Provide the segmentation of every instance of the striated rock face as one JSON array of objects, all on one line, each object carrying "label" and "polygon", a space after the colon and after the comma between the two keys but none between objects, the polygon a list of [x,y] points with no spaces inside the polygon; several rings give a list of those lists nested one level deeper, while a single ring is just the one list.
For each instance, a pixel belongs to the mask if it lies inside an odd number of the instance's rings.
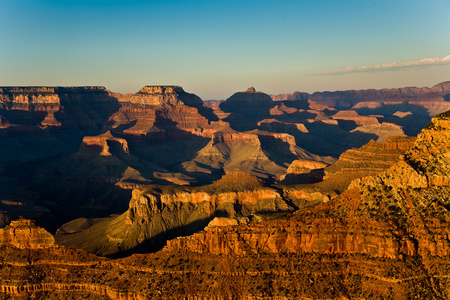
[{"label": "striated rock face", "polygon": [[114,134],[125,138],[132,143],[144,145],[157,140],[163,141],[173,138],[186,138],[194,135],[208,137],[219,127],[227,126],[224,122],[217,123],[218,119],[211,109],[204,106],[203,102],[197,95],[186,93],[180,86],[146,86],[135,94],[128,94],[120,97],[119,100],[122,105],[118,112],[111,116],[104,126],[103,131],[111,130]]},{"label": "striated rock face", "polygon": [[17,248],[22,249],[39,249],[51,247],[54,245],[55,241],[52,235],[42,228],[36,226],[33,220],[20,219],[22,220],[11,221],[10,225],[0,229],[0,245],[10,245]]},{"label": "striated rock face", "polygon": [[193,206],[201,206],[202,210],[209,215],[212,215],[219,211],[233,217],[242,213],[245,215],[258,212],[275,212],[281,210],[293,210],[289,206],[285,204],[279,192],[269,187],[264,187],[262,183],[255,177],[238,170],[237,170],[223,176],[222,179],[210,185],[199,188],[190,188],[186,187],[182,189],[172,191],[162,192],[157,188],[147,187],[134,190],[129,209],[126,214],[126,219],[129,224],[151,222],[154,215],[159,214],[165,211],[174,211],[188,209]]},{"label": "striated rock face", "polygon": [[[337,254],[344,255],[361,253],[369,254],[373,257],[384,257],[393,258],[399,255],[398,249],[402,246],[395,237],[390,234],[393,228],[376,222],[359,222],[342,220],[338,221],[330,219],[321,219],[309,225],[315,229],[310,230],[306,227],[301,227],[297,221],[279,221],[263,222],[249,225],[218,227],[209,227],[203,232],[197,233],[190,237],[182,237],[168,241],[166,251],[177,251],[186,250],[204,254],[246,255],[252,253],[270,253],[274,254],[285,253],[319,253],[332,255]],[[407,253],[409,245],[405,240],[404,249]]]},{"label": "striated rock face", "polygon": [[130,95],[130,94],[121,97],[120,102],[129,102],[134,104],[138,104],[154,106],[176,105],[183,104],[190,106],[203,106],[203,101],[199,97],[193,94],[186,93],[180,86],[144,86],[138,93]]},{"label": "striated rock face", "polygon": [[359,177],[382,172],[399,160],[401,155],[414,144],[416,138],[412,137],[388,137],[384,143],[378,143],[372,140],[361,148],[348,150],[340,156],[336,163],[329,167],[325,168],[325,175],[324,180],[344,180],[348,184],[351,180]]},{"label": "striated rock face", "polygon": [[246,217],[256,213],[270,213],[288,211],[293,211],[292,200],[288,200],[276,189],[264,185],[255,177],[238,170],[225,175],[222,179],[210,185],[200,187],[176,186],[146,186],[133,190],[128,211],[122,215],[96,224],[87,230],[76,234],[57,236],[58,243],[72,247],[80,248],[103,255],[110,255],[136,247],[146,243],[153,244],[155,248],[162,242],[174,235],[182,235],[191,234],[203,228],[216,216],[235,218]]},{"label": "striated rock face", "polygon": [[0,87],[0,111],[10,124],[9,128],[9,132],[13,133],[18,132],[28,132],[37,126],[70,129],[77,129],[85,131],[95,132],[99,130],[106,119],[114,112],[118,109],[118,101],[114,94],[102,87]]}]

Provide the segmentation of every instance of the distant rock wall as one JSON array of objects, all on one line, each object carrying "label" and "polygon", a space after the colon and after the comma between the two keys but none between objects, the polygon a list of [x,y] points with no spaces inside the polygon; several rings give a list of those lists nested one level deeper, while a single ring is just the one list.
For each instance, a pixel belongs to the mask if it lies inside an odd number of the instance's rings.
[{"label": "distant rock wall", "polygon": [[312,94],[297,92],[290,94],[271,95],[272,99],[276,101],[295,100],[306,100],[310,99],[320,104],[325,105],[339,109],[361,108],[367,105],[381,105],[376,103],[382,102],[386,105],[391,105],[400,104],[407,102],[412,105],[422,106],[428,110],[431,116],[450,109],[450,102],[446,101],[444,97],[450,93],[450,81],[446,81],[438,84],[430,88],[424,87],[423,88],[411,87],[377,90],[373,89],[365,90],[353,90],[329,92],[316,92]]}]

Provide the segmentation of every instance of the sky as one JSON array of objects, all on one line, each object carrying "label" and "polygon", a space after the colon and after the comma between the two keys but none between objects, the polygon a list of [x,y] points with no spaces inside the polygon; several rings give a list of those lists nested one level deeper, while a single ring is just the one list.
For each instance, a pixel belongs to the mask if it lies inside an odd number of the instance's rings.
[{"label": "sky", "polygon": [[312,0],[207,1],[61,0],[0,0],[0,86],[62,86],[101,85],[115,92],[134,93],[146,85],[179,85],[205,100],[229,98],[234,92],[246,90],[250,86],[269,94],[291,93],[295,91],[305,92],[414,86],[430,86],[450,79],[450,0],[378,0],[374,1]]}]

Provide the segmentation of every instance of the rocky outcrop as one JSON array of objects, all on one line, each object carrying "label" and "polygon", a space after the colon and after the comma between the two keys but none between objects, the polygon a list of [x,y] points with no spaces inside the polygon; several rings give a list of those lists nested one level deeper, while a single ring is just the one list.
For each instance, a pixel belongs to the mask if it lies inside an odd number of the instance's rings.
[{"label": "rocky outcrop", "polygon": [[383,143],[389,138],[392,137],[401,136],[406,137],[402,127],[396,124],[385,122],[380,123],[368,124],[360,126],[350,131],[352,133],[364,133],[373,135],[377,136],[376,142]]},{"label": "rocky outcrop", "polygon": [[203,101],[197,96],[193,94],[186,93],[181,86],[144,86],[140,91],[135,94],[127,94],[120,98],[120,102],[127,102],[135,104],[147,105],[152,106],[170,106],[183,104],[189,106],[197,107],[203,105]]},{"label": "rocky outcrop", "polygon": [[400,159],[400,156],[413,145],[416,138],[412,137],[388,137],[384,143],[378,143],[372,140],[361,148],[348,150],[340,156],[336,163],[329,167],[325,168],[325,173],[324,180],[343,180],[347,182],[347,185],[353,179],[364,176],[381,172],[387,169]]},{"label": "rocky outcrop", "polygon": [[36,226],[34,221],[23,219],[12,221],[9,225],[4,228],[0,228],[0,245],[10,245],[17,248],[22,249],[39,249],[51,247],[54,245],[55,241],[52,235],[42,228]]},{"label": "rocky outcrop", "polygon": [[302,159],[298,159],[293,161],[290,165],[287,170],[286,175],[280,177],[280,183],[285,184],[304,183],[317,182],[322,180],[324,173],[324,168],[328,166],[328,164],[320,161]]},{"label": "rocky outcrop", "polygon": [[228,126],[223,122],[215,122],[219,120],[212,109],[208,109],[200,98],[194,94],[186,93],[180,86],[146,86],[137,93],[124,95],[118,99],[122,105],[118,112],[112,115],[103,127],[103,131],[111,130],[116,136],[120,136],[126,138],[131,143],[143,145],[156,141],[164,141],[173,138],[186,138],[193,135],[205,137],[208,137],[219,128]]},{"label": "rocky outcrop", "polygon": [[275,119],[265,119],[257,123],[259,129],[262,130],[272,132],[297,132],[306,133],[310,132],[308,130],[303,123],[294,123],[282,122]]},{"label": "rocky outcrop", "polygon": [[328,165],[325,163],[316,161],[306,160],[296,160],[292,162],[287,171],[288,174],[297,174],[308,173],[312,170],[321,169],[325,168]]},{"label": "rocky outcrop", "polygon": [[85,136],[80,147],[80,153],[99,154],[103,156],[111,156],[110,147],[116,148],[124,154],[129,154],[128,143],[126,139],[115,137],[108,131],[107,133],[97,136]]}]

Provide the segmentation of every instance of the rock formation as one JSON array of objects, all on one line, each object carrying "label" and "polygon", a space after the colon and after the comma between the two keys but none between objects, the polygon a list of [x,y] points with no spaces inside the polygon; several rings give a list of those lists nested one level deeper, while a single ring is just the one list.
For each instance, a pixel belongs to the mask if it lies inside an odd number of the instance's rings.
[{"label": "rock formation", "polygon": [[0,245],[10,245],[17,248],[22,249],[39,249],[51,247],[54,245],[55,241],[52,235],[42,228],[36,226],[34,221],[30,220],[23,219],[19,220],[12,221],[9,225],[4,228],[0,228]]},{"label": "rock formation", "polygon": [[188,235],[203,229],[216,217],[223,217],[237,220],[232,222],[243,223],[243,218],[258,219],[260,215],[283,212],[290,212],[301,207],[307,206],[328,200],[330,196],[317,190],[305,188],[299,189],[285,187],[281,189],[263,185],[257,178],[241,171],[236,170],[225,175],[218,181],[210,185],[199,187],[150,185],[133,190],[133,192],[128,211],[120,216],[108,219],[102,222],[90,224],[88,228],[74,233],[65,229],[60,231],[56,237],[59,244],[82,249],[102,255],[114,255],[132,249],[143,251],[153,251],[165,243],[166,239],[181,235]]},{"label": "rock formation", "polygon": [[338,120],[352,121],[357,125],[370,125],[379,124],[378,119],[374,116],[363,116],[359,115],[356,111],[351,110],[347,110],[345,111],[340,111],[333,115],[332,118]]},{"label": "rock formation", "polygon": [[416,139],[413,137],[390,137],[383,143],[379,143],[372,140],[367,144],[357,149],[350,149],[343,153],[335,163],[324,170],[325,174],[323,180],[328,181],[342,182],[345,188],[353,179],[381,172],[389,168],[400,159],[400,155],[404,154],[406,150],[412,146]]},{"label": "rock formation", "polygon": [[328,164],[314,160],[309,160],[299,159],[292,162],[287,170],[286,175],[280,176],[280,184],[288,184],[317,182],[322,180],[324,173],[324,169]]}]

